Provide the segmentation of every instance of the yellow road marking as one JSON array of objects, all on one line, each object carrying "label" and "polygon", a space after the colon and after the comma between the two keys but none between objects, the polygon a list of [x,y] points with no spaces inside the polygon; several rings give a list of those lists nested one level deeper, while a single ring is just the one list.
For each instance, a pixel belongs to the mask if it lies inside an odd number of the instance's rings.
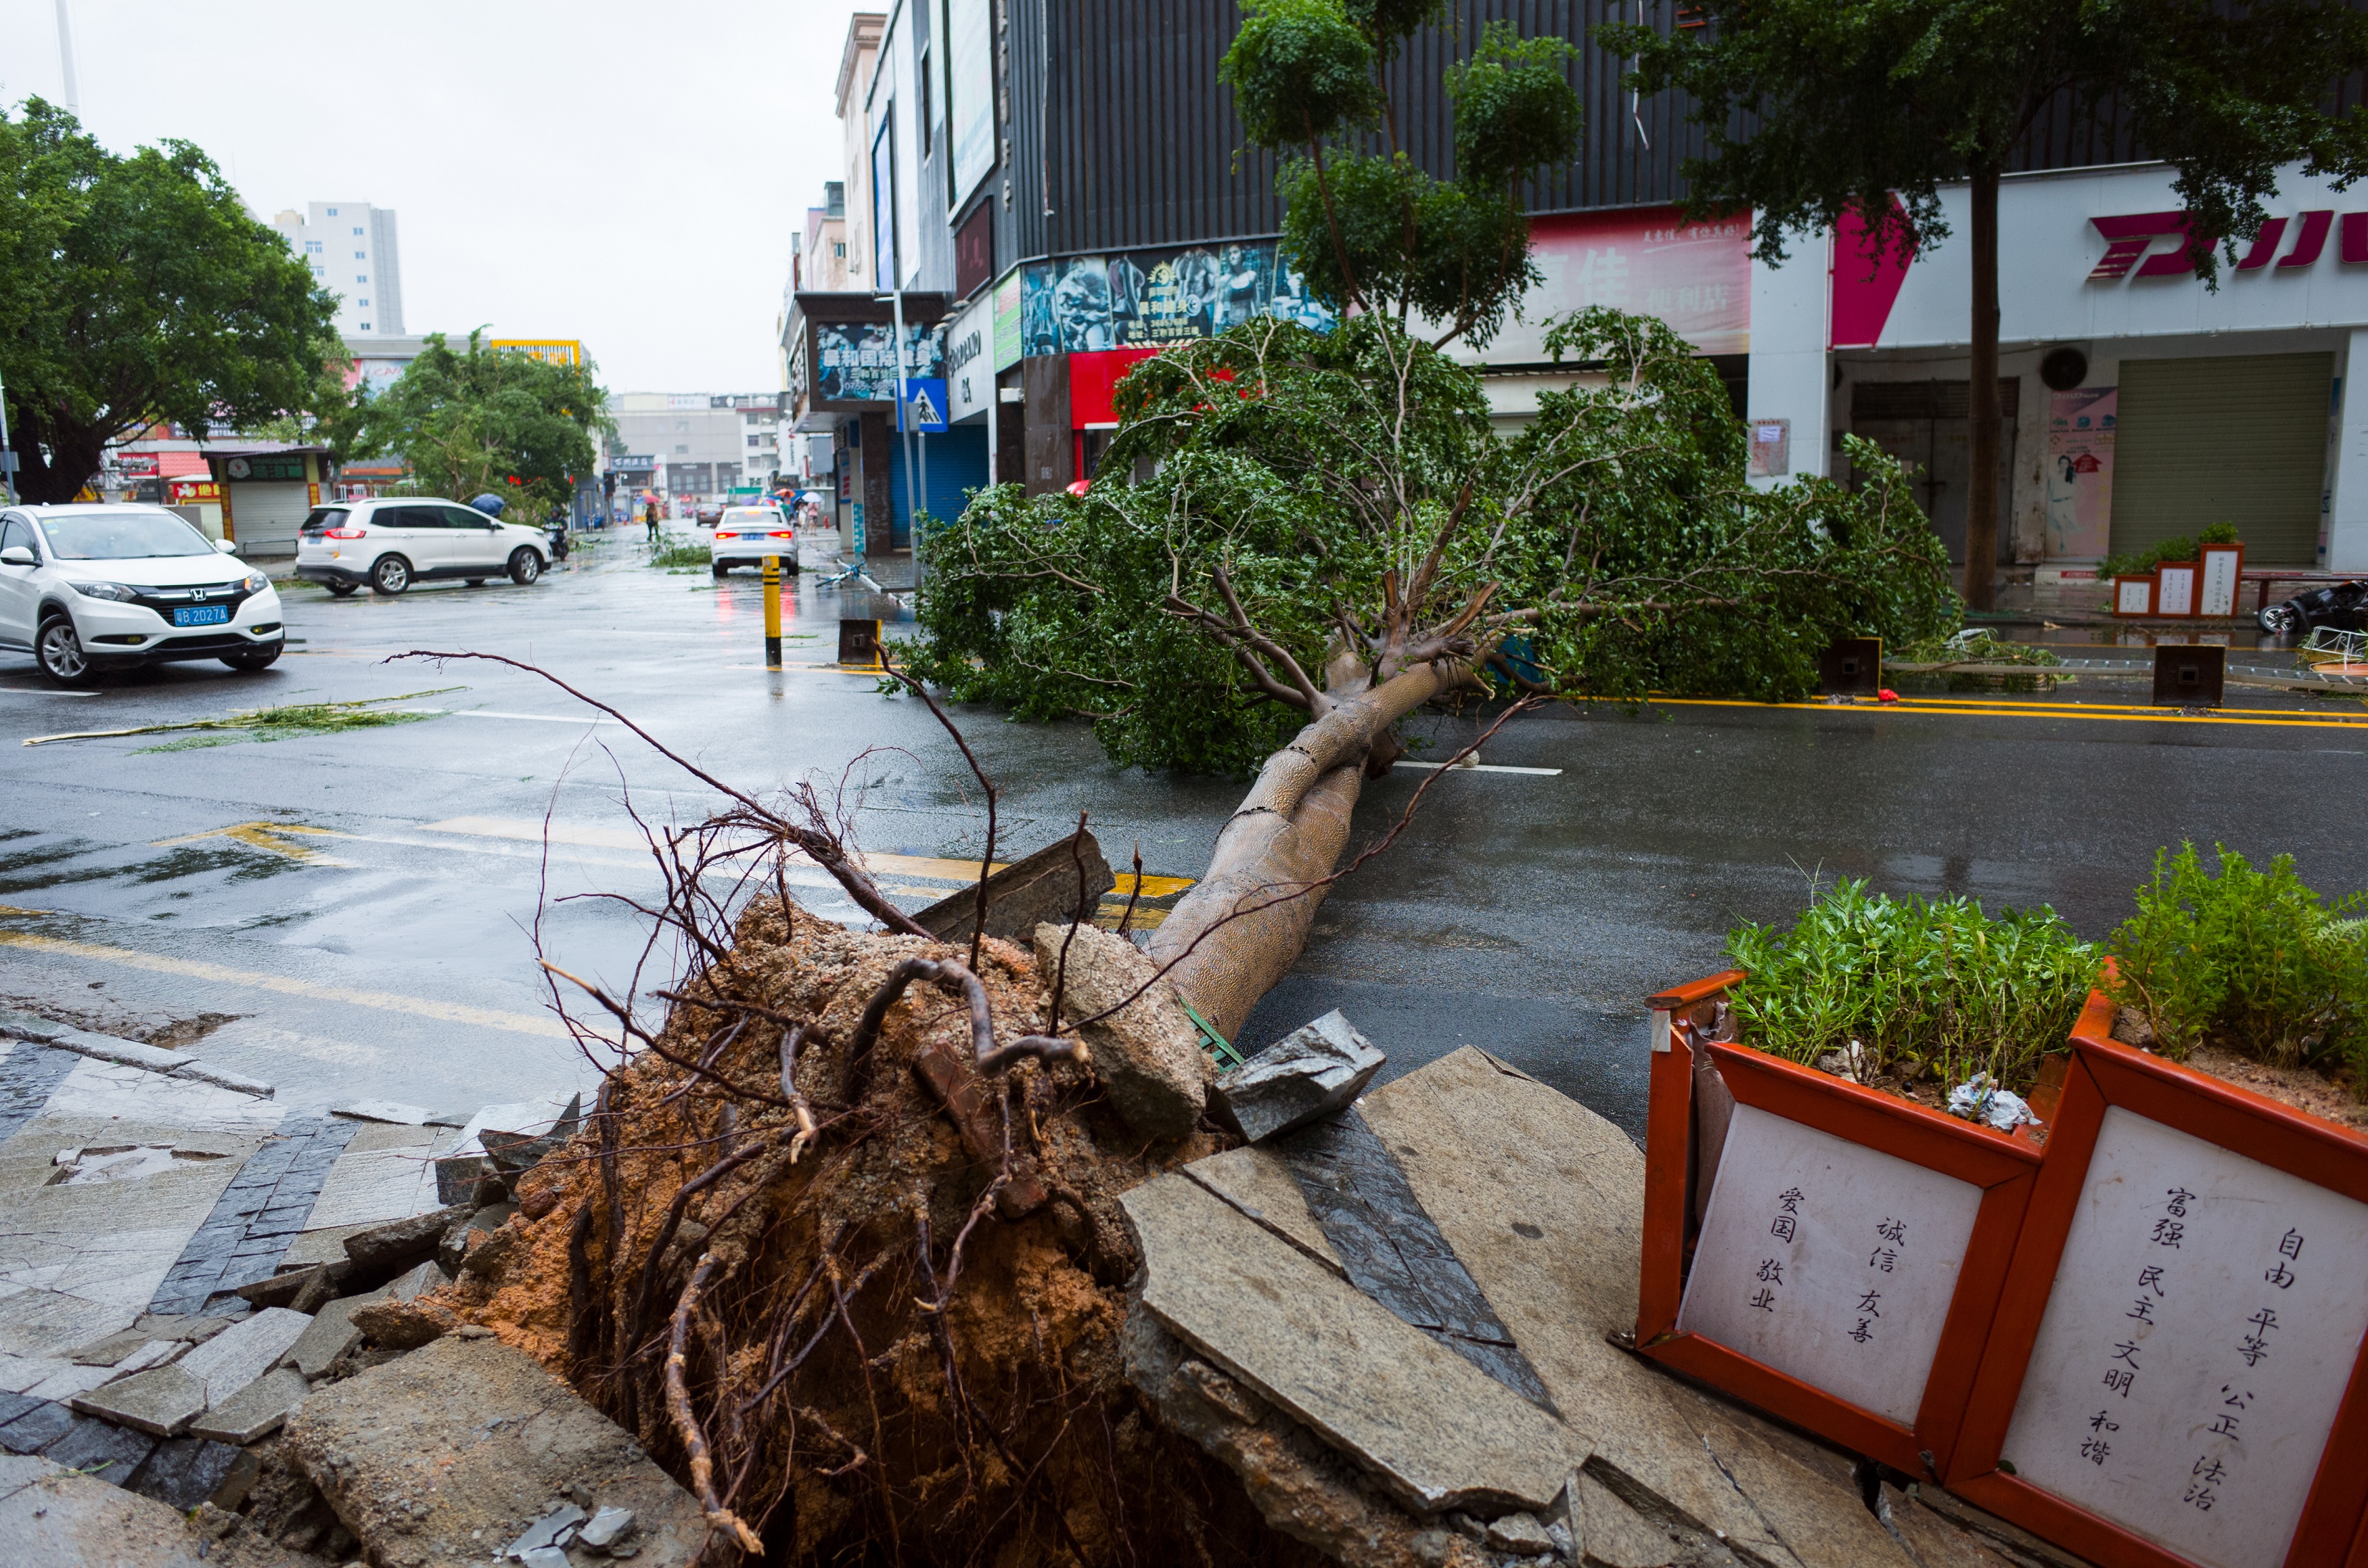
[{"label": "yellow road marking", "polygon": [[555,1017],[525,1015],[414,996],[325,985],[292,978],[243,971],[211,963],[20,932],[0,931],[0,946],[81,958],[188,978],[244,986],[455,1023],[556,1039],[571,1039],[569,1032]]},{"label": "yellow road marking", "polygon": [[[1146,874],[1140,879],[1142,898],[1155,899],[1165,897],[1193,886],[1197,879],[1158,876]],[[1135,892],[1136,876],[1131,871],[1118,872],[1114,892],[1105,897],[1123,897]]]},{"label": "yellow road marking", "polygon": [[342,868],[349,865],[303,846],[279,842],[278,835],[308,835],[347,837],[351,835],[304,824],[263,821],[235,824],[152,843],[153,847],[176,846],[220,835],[306,864]]},{"label": "yellow road marking", "polygon": [[2368,723],[2368,715],[2354,719],[2305,715],[2282,716],[2258,712],[2186,714],[2174,710],[2095,705],[1952,704],[1930,700],[1890,704],[1801,702],[1773,703],[1735,699],[1707,699],[1654,697],[1645,700],[1646,706],[1714,706],[1738,708],[1798,710],[1820,712],[1871,712],[1910,715],[2074,719],[2119,722],[2234,725],[2265,727],[2358,727]]}]

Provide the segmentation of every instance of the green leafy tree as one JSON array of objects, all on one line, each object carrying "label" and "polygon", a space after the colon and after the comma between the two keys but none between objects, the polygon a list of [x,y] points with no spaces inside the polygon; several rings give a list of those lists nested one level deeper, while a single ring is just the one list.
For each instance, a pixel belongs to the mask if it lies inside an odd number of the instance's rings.
[{"label": "green leafy tree", "polygon": [[1234,911],[1320,881],[1337,862],[1362,778],[1386,772],[1400,750],[1391,726],[1429,700],[1495,689],[1631,699],[1655,691],[1793,699],[1815,687],[1816,653],[1844,632],[1909,639],[1955,623],[1944,558],[1899,469],[1867,443],[1852,449],[1873,478],[1857,494],[1821,479],[1761,492],[1745,482],[1745,439],[1716,374],[1660,322],[1598,309],[1555,325],[1550,351],[1606,367],[1605,383],[1544,394],[1535,422],[1509,439],[1494,432],[1477,376],[1380,315],[1352,315],[1328,335],[1276,321],[1254,324],[1147,360],[1121,386],[1126,423],[1102,466],[1107,476],[1157,468],[1149,483],[1099,480],[1085,495],[1024,498],[1016,485],[984,491],[959,521],[933,534],[913,669],[964,699],[997,702],[1032,720],[1085,715],[1112,758],[1144,767],[1262,776],[1221,839],[1208,877],[1153,935],[1188,998],[1228,1035],[1297,954],[1317,899],[1276,903],[1194,942]]},{"label": "green leafy tree", "polygon": [[1709,26],[1665,33],[1651,26],[1609,25],[1597,28],[1605,48],[1638,59],[1630,83],[1643,92],[1683,91],[1707,150],[1683,166],[1696,216],[1752,209],[1757,253],[1770,264],[1783,260],[1787,235],[1826,231],[1856,213],[1878,252],[1909,255],[1947,236],[1939,187],[1964,180],[1970,188],[1970,438],[1966,597],[1977,608],[1993,603],[1999,469],[1998,209],[1999,181],[2037,115],[2051,108],[2123,115],[2147,154],[2170,162],[2190,224],[2189,253],[2207,281],[2215,278],[2215,248],[2256,236],[2280,166],[2293,162],[2346,183],[2368,169],[2368,126],[2334,85],[2368,65],[2368,12],[2327,0],[2132,0],[2071,6],[2042,0],[1754,0],[1710,6]]},{"label": "green leafy tree", "polygon": [[455,350],[442,335],[428,335],[420,354],[382,393],[361,400],[348,456],[394,454],[409,464],[415,492],[462,499],[486,490],[519,501],[535,513],[564,503],[574,492],[575,479],[593,472],[598,440],[614,432],[605,392],[591,364],[564,365],[493,348],[474,331],[464,349]]},{"label": "green leafy tree", "polygon": [[1522,40],[1508,22],[1488,24],[1471,57],[1448,70],[1445,85],[1455,110],[1455,177],[1445,180],[1417,166],[1398,144],[1396,108],[1386,90],[1384,69],[1414,29],[1437,18],[1438,0],[1256,0],[1220,67],[1249,140],[1290,156],[1279,181],[1287,204],[1282,237],[1314,291],[1344,307],[1435,323],[1440,343],[1460,336],[1485,344],[1537,274],[1531,263],[1520,186],[1538,168],[1569,160],[1580,142],[1582,109],[1565,74],[1574,50],[1560,39]]},{"label": "green leafy tree", "polygon": [[16,115],[0,112],[0,364],[20,494],[28,501],[70,501],[98,469],[107,442],[162,419],[200,431],[210,425],[255,426],[313,406],[323,366],[343,354],[332,324],[336,307],[274,230],[255,221],[202,152],[177,140],[118,157],[79,130],[71,115],[35,97]]}]

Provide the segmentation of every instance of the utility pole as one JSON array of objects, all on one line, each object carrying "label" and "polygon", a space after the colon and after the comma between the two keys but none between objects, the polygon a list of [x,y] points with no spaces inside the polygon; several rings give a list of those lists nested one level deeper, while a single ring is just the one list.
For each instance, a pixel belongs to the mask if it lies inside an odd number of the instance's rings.
[{"label": "utility pole", "polygon": [[900,289],[886,296],[875,297],[875,302],[892,302],[897,392],[895,402],[897,426],[904,437],[905,462],[911,538],[914,550],[916,587],[920,584],[923,567],[918,517],[926,509],[926,445],[921,446],[916,489],[915,451],[917,436],[910,410],[910,390],[906,369],[906,345]]},{"label": "utility pole", "polygon": [[70,113],[79,121],[79,99],[67,0],[56,0],[57,25],[66,106]]}]

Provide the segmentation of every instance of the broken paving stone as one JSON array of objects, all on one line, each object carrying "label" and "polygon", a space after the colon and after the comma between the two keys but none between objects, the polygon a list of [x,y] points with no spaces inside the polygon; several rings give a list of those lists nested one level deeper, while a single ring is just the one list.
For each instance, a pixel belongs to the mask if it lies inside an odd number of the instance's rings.
[{"label": "broken paving stone", "polygon": [[461,1273],[486,1280],[499,1280],[508,1265],[525,1248],[527,1238],[523,1228],[506,1224],[477,1234],[479,1239],[467,1248],[461,1264]]},{"label": "broken paving stone", "polygon": [[203,1380],[177,1365],[167,1365],[139,1372],[72,1399],[72,1408],[163,1437],[176,1437],[208,1407],[207,1387]]},{"label": "broken paving stone", "polygon": [[1406,1507],[1428,1515],[1448,1508],[1539,1509],[1549,1505],[1589,1450],[1589,1441],[1360,1293],[1191,1181],[1172,1174],[1134,1188],[1121,1199],[1144,1249],[1140,1307],[1201,1355],[1287,1412],[1369,1472]]},{"label": "broken paving stone", "polygon": [[241,1568],[294,1568],[302,1560],[246,1541],[235,1555],[200,1535],[169,1506],[38,1458],[0,1459],[0,1556],[12,1564],[64,1565],[104,1564],[108,1568],[211,1568],[211,1564],[234,1562]]},{"label": "broken paving stone", "polygon": [[319,1263],[287,1270],[237,1288],[234,1294],[256,1308],[288,1307],[324,1270],[337,1269],[336,1278],[342,1279],[351,1266],[347,1260],[339,1259],[333,1263]]},{"label": "broken paving stone", "polygon": [[351,1323],[351,1314],[357,1308],[383,1298],[381,1291],[362,1296],[343,1298],[325,1303],[313,1316],[311,1324],[289,1350],[284,1363],[310,1380],[324,1375],[331,1363],[362,1338],[361,1331]]},{"label": "broken paving stone", "polygon": [[586,1511],[571,1502],[562,1502],[529,1526],[506,1550],[506,1555],[518,1556],[541,1548],[564,1547],[573,1539],[576,1528],[587,1519]]},{"label": "broken paving stone", "polygon": [[133,1326],[138,1332],[154,1338],[177,1340],[188,1343],[199,1343],[229,1327],[234,1320],[225,1317],[191,1314],[151,1312],[142,1314]]},{"label": "broken paving stone", "polygon": [[117,1487],[126,1483],[156,1446],[156,1437],[109,1421],[86,1416],[77,1421],[42,1450],[42,1456],[60,1465],[84,1472]]},{"label": "broken paving stone", "polygon": [[1485,1528],[1485,1538],[1487,1544],[1497,1549],[1530,1555],[1550,1552],[1555,1549],[1553,1539],[1535,1517],[1528,1513],[1517,1512],[1489,1521]]},{"label": "broken paving stone", "polygon": [[388,1349],[409,1350],[427,1344],[460,1325],[456,1315],[436,1303],[383,1299],[355,1309],[350,1320],[374,1346]]},{"label": "broken paving stone", "polygon": [[317,1312],[321,1306],[347,1290],[352,1272],[350,1262],[336,1261],[331,1263],[312,1277],[286,1305],[288,1310],[308,1314]]},{"label": "broken paving stone", "polygon": [[435,1542],[483,1542],[476,1555],[489,1556],[578,1483],[595,1498],[637,1515],[637,1562],[651,1568],[688,1568],[709,1532],[697,1503],[643,1454],[627,1435],[523,1353],[496,1342],[448,1336],[407,1356],[314,1391],[288,1426],[282,1449],[321,1490],[376,1568],[427,1568],[459,1561],[438,1551]]},{"label": "broken paving stone", "polygon": [[209,1407],[218,1409],[246,1387],[278,1366],[311,1325],[312,1318],[285,1309],[274,1308],[263,1311],[193,1349],[174,1366],[206,1383]]},{"label": "broken paving stone", "polygon": [[301,1373],[282,1367],[267,1373],[190,1423],[189,1434],[239,1446],[251,1444],[278,1427],[305,1399],[309,1386]]},{"label": "broken paving stone", "polygon": [[330,1115],[350,1119],[398,1125],[418,1126],[426,1124],[435,1113],[425,1108],[386,1100],[363,1099],[332,1105]]},{"label": "broken paving stone", "polygon": [[242,1504],[261,1471],[257,1457],[237,1447],[211,1439],[183,1437],[163,1441],[126,1483],[131,1490],[185,1513],[206,1504],[233,1512]]},{"label": "broken paving stone", "polygon": [[445,1289],[452,1283],[452,1277],[435,1261],[426,1261],[405,1272],[383,1289],[385,1296],[393,1300],[411,1301],[423,1295]]},{"label": "broken paving stone", "polygon": [[516,1554],[518,1562],[526,1568],[574,1568],[566,1551],[556,1547],[544,1546],[531,1549],[524,1552]]},{"label": "broken paving stone", "polygon": [[1585,1561],[1610,1568],[1665,1568],[1679,1560],[1679,1546],[1667,1531],[1656,1528],[1592,1475],[1582,1471],[1578,1478],[1577,1533],[1582,1537]]},{"label": "broken paving stone", "polygon": [[605,1551],[621,1539],[634,1527],[635,1516],[633,1510],[603,1505],[578,1533],[578,1540],[583,1546]]},{"label": "broken paving stone", "polygon": [[69,1352],[68,1358],[75,1364],[88,1366],[114,1367],[129,1355],[153,1341],[154,1336],[139,1331],[136,1327],[111,1335]]},{"label": "broken paving stone", "polygon": [[363,1231],[345,1238],[343,1245],[354,1267],[365,1277],[385,1278],[433,1258],[446,1229],[469,1212],[465,1208],[446,1208]]},{"label": "broken paving stone", "polygon": [[1219,1077],[1212,1103],[1234,1129],[1255,1144],[1290,1131],[1353,1104],[1385,1061],[1384,1054],[1364,1039],[1337,1008],[1269,1046]]},{"label": "broken paving stone", "polygon": [[1177,995],[1149,958],[1126,939],[1090,925],[1073,926],[1047,923],[1035,926],[1034,945],[1039,976],[1063,978],[1062,1017],[1081,1019],[1103,1013],[1139,991],[1135,1001],[1083,1030],[1095,1074],[1113,1108],[1133,1130],[1146,1137],[1176,1138],[1190,1131],[1206,1107],[1213,1069]]},{"label": "broken paving stone", "polygon": [[436,1258],[449,1275],[458,1276],[463,1263],[472,1233],[497,1229],[516,1210],[515,1204],[496,1203],[477,1210],[453,1223],[441,1239]]},{"label": "broken paving stone", "polygon": [[44,1401],[30,1410],[0,1426],[0,1448],[18,1456],[37,1453],[69,1429],[75,1421],[74,1413],[64,1404]]}]

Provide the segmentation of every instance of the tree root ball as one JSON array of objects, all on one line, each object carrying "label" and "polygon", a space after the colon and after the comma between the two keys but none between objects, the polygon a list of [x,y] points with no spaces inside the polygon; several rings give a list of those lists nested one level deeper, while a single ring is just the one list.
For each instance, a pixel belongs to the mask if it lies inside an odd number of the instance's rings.
[{"label": "tree root ball", "polygon": [[[867,1040],[860,1022],[892,971],[909,958],[966,962],[968,952],[911,937],[852,932],[770,896],[752,902],[702,971],[685,983],[655,1047],[610,1073],[580,1132],[520,1182],[518,1242],[494,1268],[472,1269],[437,1301],[534,1356],[629,1431],[700,1499],[714,1529],[704,1561],[728,1562],[760,1548],[767,1563],[886,1562],[960,1564],[1282,1563],[1309,1561],[1308,1549],[1268,1531],[1231,1475],[1160,1422],[1124,1378],[1121,1344],[1128,1279],[1140,1264],[1117,1195],[1228,1141],[1205,1122],[1177,1138],[1145,1140],[1112,1111],[1088,1063],[1025,1058],[996,1073],[976,1071],[971,1011],[958,987],[909,983]],[[1026,949],[989,937],[976,959],[1000,1047],[1044,1028],[1051,980]]]}]

